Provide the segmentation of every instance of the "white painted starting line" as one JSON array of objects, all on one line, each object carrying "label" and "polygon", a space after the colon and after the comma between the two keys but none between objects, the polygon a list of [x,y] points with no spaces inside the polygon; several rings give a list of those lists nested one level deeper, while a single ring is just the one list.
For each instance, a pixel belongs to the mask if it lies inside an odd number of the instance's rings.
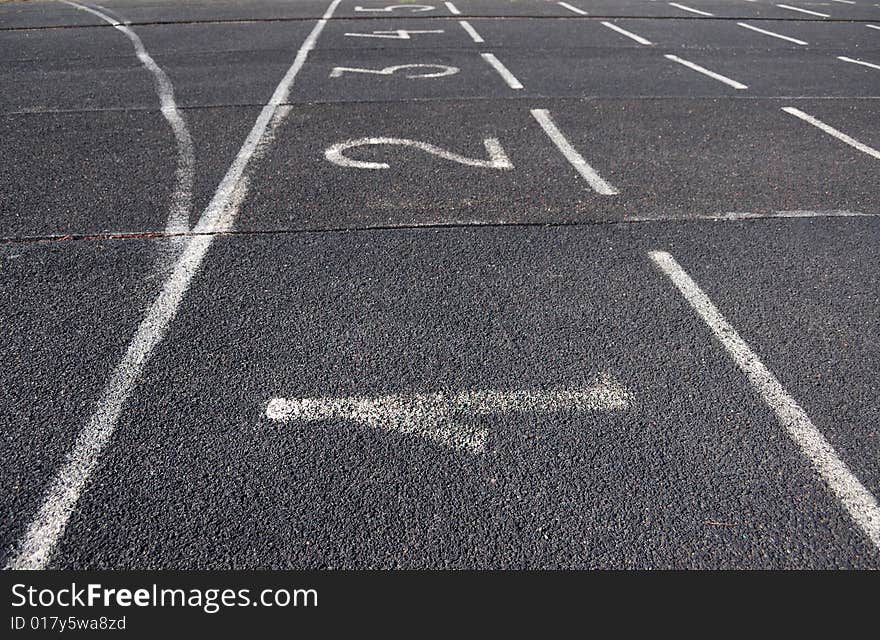
[{"label": "white painted starting line", "polygon": [[643,45],[650,46],[654,44],[652,42],[640,36],[612,23],[603,21],[600,24],[621,34]]},{"label": "white painted starting line", "polygon": [[574,13],[585,16],[589,13],[581,9],[566,2],[557,2],[558,5]]},{"label": "white painted starting line", "polygon": [[468,21],[462,20],[459,23],[465,31],[475,43],[484,43],[484,40]]},{"label": "white painted starting line", "polygon": [[843,56],[838,56],[839,60],[875,69],[880,70],[880,65],[864,61]]},{"label": "white painted starting line", "polygon": [[743,90],[748,88],[746,85],[705,68],[692,62],[683,59],[675,55],[667,54],[664,57],[721,82],[739,90]]},{"label": "white painted starting line", "polygon": [[793,115],[825,132],[852,147],[862,152],[875,158],[880,159],[880,151],[866,145],[836,129],[828,125],[814,117],[796,108],[790,107],[783,107],[782,110],[787,113]]},{"label": "white painted starting line", "polygon": [[742,22],[738,22],[737,25],[750,30],[763,34],[800,45],[809,45],[806,41],[801,40],[756,27]]},{"label": "white painted starting line", "polygon": [[177,157],[176,182],[171,201],[165,232],[171,234],[186,233],[189,229],[189,216],[192,199],[192,190],[195,167],[195,154],[193,142],[186,121],[176,105],[173,85],[165,72],[148,53],[139,36],[130,28],[116,19],[91,7],[68,0],[59,0],[63,3],[82,11],[89,12],[109,24],[122,33],[131,41],[137,57],[145,68],[153,75],[156,91],[159,98],[161,112],[173,131],[177,144]]},{"label": "white painted starting line", "polygon": [[793,11],[820,17],[827,18],[831,15],[818,12],[792,6],[784,4],[776,4],[777,7]]},{"label": "white painted starting line", "polygon": [[195,228],[196,234],[189,239],[157,297],[152,302],[121,360],[117,365],[92,414],[47,490],[40,508],[7,563],[6,569],[42,569],[46,567],[82,493],[97,466],[99,458],[113,435],[123,407],[156,346],[161,342],[206,254],[217,236],[210,232],[229,230],[237,213],[247,179],[246,170],[253,156],[266,148],[289,110],[282,106],[288,99],[292,85],[322,31],[342,0],[333,0],[300,47],[293,62],[278,85],[270,100],[262,109],[254,125]]},{"label": "white painted starting line", "polygon": [[859,481],[795,400],[787,393],[773,373],[767,368],[706,295],[668,252],[654,251],[648,254],[658,268],[668,276],[685,299],[706,324],[766,403],[775,413],[780,423],[843,505],[851,517],[876,547],[880,550],[880,506],[872,493]]},{"label": "white painted starting line", "polygon": [[714,14],[693,8],[678,3],[672,2],[668,2],[669,5],[684,11],[690,12],[699,15],[711,17],[714,17]]},{"label": "white painted starting line", "polygon": [[547,109],[532,109],[531,113],[563,155],[596,192],[602,195],[617,195],[618,191],[601,177],[584,159],[580,154],[568,141],[552,120]]},{"label": "white painted starting line", "polygon": [[493,67],[504,80],[510,88],[517,90],[523,89],[523,85],[519,81],[492,53],[482,53],[481,56],[489,65]]},{"label": "white painted starting line", "polygon": [[488,428],[479,424],[478,418],[514,413],[529,413],[537,415],[623,410],[629,406],[631,395],[608,376],[601,376],[591,387],[548,391],[469,391],[454,393],[441,392],[372,397],[310,398],[293,399],[275,398],[268,403],[266,417],[277,422],[306,422],[345,421],[358,423],[374,429],[415,435],[443,445],[476,454],[485,453],[488,440]]}]

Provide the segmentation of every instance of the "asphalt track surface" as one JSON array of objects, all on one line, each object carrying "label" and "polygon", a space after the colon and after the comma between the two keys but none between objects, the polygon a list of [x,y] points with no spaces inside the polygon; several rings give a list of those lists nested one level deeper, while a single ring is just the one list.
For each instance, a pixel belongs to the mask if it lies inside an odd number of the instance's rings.
[{"label": "asphalt track surface", "polygon": [[[589,567],[800,568],[880,568],[880,5],[872,2],[707,0],[619,1],[461,0],[392,6],[377,1],[152,2],[107,0],[94,12],[59,2],[0,3],[0,169],[0,293],[2,564],[12,568],[576,568]],[[160,110],[161,82],[133,45],[132,32],[174,93]]]}]

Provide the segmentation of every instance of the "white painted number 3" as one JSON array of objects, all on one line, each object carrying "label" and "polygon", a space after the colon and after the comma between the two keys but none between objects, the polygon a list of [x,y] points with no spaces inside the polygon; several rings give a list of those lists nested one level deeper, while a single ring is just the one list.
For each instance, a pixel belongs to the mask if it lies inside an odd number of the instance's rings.
[{"label": "white painted number 3", "polygon": [[414,140],[388,137],[378,137],[376,138],[364,138],[338,143],[328,148],[325,152],[325,159],[337,165],[343,167],[365,169],[389,169],[390,165],[384,162],[375,162],[355,160],[345,156],[344,152],[350,149],[363,146],[392,145],[416,148],[426,153],[433,155],[468,166],[504,170],[513,169],[513,166],[497,139],[493,138],[486,138],[483,142],[489,156],[488,160],[470,158],[446,150],[432,144]]},{"label": "white painted number 3", "polygon": [[377,8],[367,8],[360,6],[356,6],[354,9],[355,12],[391,12],[398,9],[409,9],[411,13],[435,10],[435,6],[425,5],[419,5],[413,4],[411,5],[393,5]]},{"label": "white painted number 3", "polygon": [[344,73],[354,73],[384,75],[391,75],[398,71],[406,69],[431,69],[436,70],[431,72],[417,73],[411,73],[406,75],[407,78],[434,78],[452,75],[457,73],[461,70],[456,67],[439,64],[406,64],[402,65],[391,66],[381,69],[354,68],[352,67],[334,67],[330,74],[331,78],[339,77]]}]

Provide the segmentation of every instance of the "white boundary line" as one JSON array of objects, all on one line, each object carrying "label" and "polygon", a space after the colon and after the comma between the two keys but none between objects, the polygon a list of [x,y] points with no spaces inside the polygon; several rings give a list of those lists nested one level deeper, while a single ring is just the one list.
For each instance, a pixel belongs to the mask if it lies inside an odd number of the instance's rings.
[{"label": "white boundary line", "polygon": [[683,59],[675,55],[667,54],[664,57],[721,82],[739,90],[743,90],[748,88],[746,85],[736,81],[691,62]]},{"label": "white boundary line", "polygon": [[777,7],[794,11],[802,13],[816,16],[826,18],[830,17],[830,15],[805,9],[799,8],[784,4],[776,4]]},{"label": "white boundary line", "polygon": [[880,65],[864,61],[843,56],[838,56],[839,60],[851,63],[856,64],[875,69],[880,70]]},{"label": "white boundary line", "polygon": [[617,195],[618,191],[601,177],[584,159],[580,154],[568,141],[552,120],[547,109],[532,109],[531,113],[563,155],[596,192],[602,195]]},{"label": "white boundary line", "polygon": [[241,197],[240,186],[250,159],[269,141],[289,110],[280,106],[288,99],[293,82],[320,34],[341,0],[333,1],[301,46],[294,61],[278,85],[270,101],[263,109],[235,159],[222,180],[195,229],[199,234],[190,238],[158,295],[148,309],[122,359],[116,367],[90,419],[78,435],[74,446],[48,488],[41,507],[28,527],[16,550],[8,561],[6,569],[41,569],[46,567],[83,491],[97,466],[99,458],[112,436],[126,400],[134,389],[144,366],[164,336],[184,296],[216,236],[208,232],[228,230],[237,212],[230,204]]},{"label": "white boundary line", "polygon": [[446,2],[444,3],[446,7],[452,15],[461,15],[461,13],[459,9],[451,2]]},{"label": "white boundary line", "polygon": [[177,158],[176,181],[165,229],[166,233],[186,233],[189,229],[189,213],[192,200],[192,190],[195,168],[195,155],[193,141],[185,120],[176,104],[173,85],[165,72],[148,53],[139,36],[127,26],[115,18],[91,7],[68,0],[59,1],[81,11],[89,12],[109,24],[122,33],[131,41],[137,57],[145,68],[153,75],[156,92],[159,98],[161,112],[173,131],[177,144]]},{"label": "white boundary line", "polygon": [[489,65],[493,67],[504,80],[511,89],[519,90],[523,89],[523,85],[518,80],[492,53],[481,53],[481,56]]},{"label": "white boundary line", "polygon": [[469,22],[464,20],[460,20],[459,23],[462,27],[475,43],[484,43],[484,39],[480,35],[472,26]]},{"label": "white boundary line", "polygon": [[668,2],[669,5],[679,9],[696,14],[705,16],[714,17],[714,14],[696,9],[678,3],[672,2]]},{"label": "white boundary line", "polygon": [[588,12],[583,10],[568,3],[564,2],[557,2],[558,5],[574,13],[585,16],[588,15]]},{"label": "white boundary line", "polygon": [[759,28],[742,22],[738,22],[737,25],[747,29],[773,37],[800,45],[808,45],[808,42]]},{"label": "white boundary line", "polygon": [[636,34],[622,28],[610,22],[602,21],[600,24],[621,34],[635,41],[640,44],[647,46],[653,46],[652,42]]},{"label": "white boundary line", "polygon": [[872,148],[837,130],[814,117],[798,109],[791,107],[783,107],[782,110],[787,113],[791,114],[816,127],[856,149],[875,158],[880,159],[880,151]]},{"label": "white boundary line", "polygon": [[773,373],[766,367],[715,306],[709,298],[681,267],[672,255],[663,251],[653,251],[648,254],[657,267],[668,276],[685,299],[706,324],[763,399],[773,410],[787,432],[842,504],[856,524],[861,528],[876,548],[880,549],[880,507],[876,498],[856,477],[794,399],[787,393]]}]

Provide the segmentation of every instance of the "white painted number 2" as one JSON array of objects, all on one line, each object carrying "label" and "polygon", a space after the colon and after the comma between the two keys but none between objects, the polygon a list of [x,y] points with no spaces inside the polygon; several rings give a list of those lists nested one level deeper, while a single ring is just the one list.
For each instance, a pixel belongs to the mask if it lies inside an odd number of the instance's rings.
[{"label": "white painted number 2", "polygon": [[391,39],[410,40],[412,34],[443,34],[444,30],[406,30],[401,29],[397,30],[388,30],[374,31],[371,33],[358,33],[348,32],[343,35],[350,37],[376,38]]},{"label": "white painted number 2", "polygon": [[409,9],[411,13],[430,11],[435,9],[435,6],[425,5],[419,5],[413,4],[411,5],[393,5],[377,8],[367,8],[360,6],[356,6],[354,9],[355,12],[391,12],[398,9]]},{"label": "white painted number 2", "polygon": [[468,166],[504,170],[511,170],[513,166],[497,139],[493,138],[485,138],[483,142],[489,157],[488,160],[471,158],[454,153],[429,143],[407,139],[384,137],[355,139],[335,144],[325,151],[325,159],[337,165],[343,167],[365,169],[389,169],[390,165],[384,162],[374,162],[355,160],[344,155],[345,151],[358,147],[382,145],[392,145],[416,148],[426,153],[451,161]]},{"label": "white painted number 2", "polygon": [[398,71],[406,69],[432,69],[437,70],[432,72],[416,73],[409,73],[404,77],[411,78],[434,78],[447,76],[455,74],[461,70],[457,67],[439,64],[405,64],[386,67],[382,69],[375,69],[344,67],[334,67],[330,74],[331,78],[339,77],[345,73],[354,73],[384,75],[391,75]]}]

